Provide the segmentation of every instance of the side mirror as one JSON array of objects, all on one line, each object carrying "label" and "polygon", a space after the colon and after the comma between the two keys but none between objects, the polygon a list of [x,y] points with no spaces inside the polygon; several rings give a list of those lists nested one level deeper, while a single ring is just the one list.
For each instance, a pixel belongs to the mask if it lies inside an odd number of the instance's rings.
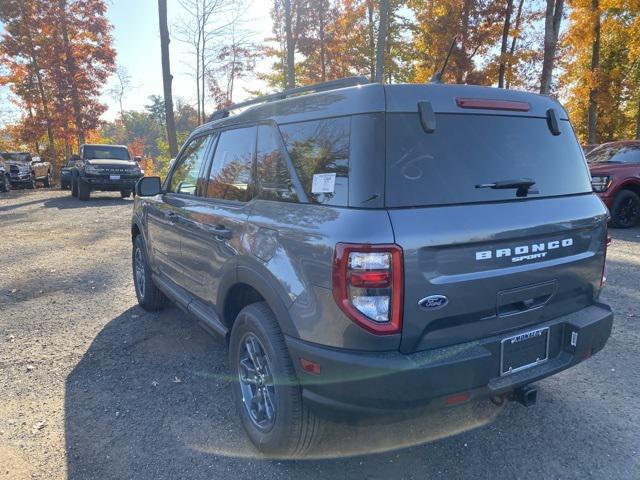
[{"label": "side mirror", "polygon": [[134,159],[135,162],[140,163],[142,161],[142,157],[140,156],[135,156]]},{"label": "side mirror", "polygon": [[70,160],[75,162],[80,160],[80,156],[76,154],[72,154],[70,158]]},{"label": "side mirror", "polygon": [[160,177],[156,176],[151,176],[147,177],[142,177],[136,184],[135,190],[137,196],[145,197],[158,195],[158,194],[162,193],[161,181]]}]

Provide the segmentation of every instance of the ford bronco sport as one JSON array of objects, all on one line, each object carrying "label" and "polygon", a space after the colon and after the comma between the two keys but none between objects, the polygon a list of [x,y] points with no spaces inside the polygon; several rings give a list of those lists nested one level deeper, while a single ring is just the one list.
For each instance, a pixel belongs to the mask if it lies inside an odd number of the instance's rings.
[{"label": "ford bronco sport", "polygon": [[379,414],[418,407],[444,407],[480,398],[516,399],[527,406],[536,400],[534,382],[576,365],[604,347],[612,329],[613,311],[598,300],[605,278],[607,209],[592,191],[587,165],[564,109],[552,98],[508,90],[456,85],[383,85],[356,78],[285,91],[217,112],[186,141],[163,184],[157,176],[139,180],[132,221],[132,260],[136,295],[142,308],[157,311],[170,300],[228,341],[233,393],[243,425],[252,441],[265,452],[296,455],[311,447],[320,435],[327,411]]},{"label": "ford bronco sport", "polygon": [[142,172],[138,164],[140,157],[132,158],[127,147],[119,145],[87,145],[80,146],[80,155],[72,155],[71,160],[75,163],[71,170],[71,194],[81,200],[89,200],[92,191],[120,191],[122,199],[130,197],[137,181],[142,177]]}]

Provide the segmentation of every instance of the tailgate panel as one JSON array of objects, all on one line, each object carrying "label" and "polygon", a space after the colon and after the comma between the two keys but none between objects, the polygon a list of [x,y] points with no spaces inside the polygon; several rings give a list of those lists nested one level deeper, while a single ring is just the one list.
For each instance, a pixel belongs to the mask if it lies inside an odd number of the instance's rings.
[{"label": "tailgate panel", "polygon": [[[599,291],[604,251],[606,209],[594,194],[483,204],[397,209],[389,210],[396,241],[403,249],[405,265],[405,300],[401,351],[406,353],[470,341],[527,327],[577,310],[592,304]],[[417,303],[430,295],[445,295],[449,301],[443,307],[423,308]]]}]

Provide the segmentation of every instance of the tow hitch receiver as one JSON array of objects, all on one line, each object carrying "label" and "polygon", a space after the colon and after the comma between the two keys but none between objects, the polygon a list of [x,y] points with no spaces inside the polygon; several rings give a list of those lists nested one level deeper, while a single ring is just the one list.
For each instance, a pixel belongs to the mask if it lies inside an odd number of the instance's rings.
[{"label": "tow hitch receiver", "polygon": [[512,400],[514,400],[526,407],[533,406],[537,401],[537,388],[533,386],[529,385],[525,385],[514,390],[512,396]]}]

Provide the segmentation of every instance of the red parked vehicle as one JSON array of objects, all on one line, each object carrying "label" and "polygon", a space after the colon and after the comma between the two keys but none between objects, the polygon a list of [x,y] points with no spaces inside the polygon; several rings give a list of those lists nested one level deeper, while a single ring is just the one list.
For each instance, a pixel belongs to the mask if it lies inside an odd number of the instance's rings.
[{"label": "red parked vehicle", "polygon": [[603,144],[586,154],[592,178],[592,187],[609,209],[611,214],[611,226],[621,228],[628,228],[637,225],[640,220],[640,141],[621,141]]}]

